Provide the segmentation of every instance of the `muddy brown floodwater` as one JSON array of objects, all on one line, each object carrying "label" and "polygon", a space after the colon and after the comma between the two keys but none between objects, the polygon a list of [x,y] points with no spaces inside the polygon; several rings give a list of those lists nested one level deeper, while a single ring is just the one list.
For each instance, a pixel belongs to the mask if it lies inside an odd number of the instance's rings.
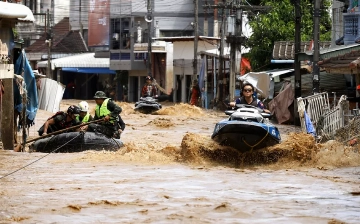
[{"label": "muddy brown floodwater", "polygon": [[[359,149],[355,147],[347,147],[333,141],[322,145],[314,144],[311,136],[301,133],[293,126],[279,125],[283,140],[281,144],[261,150],[242,154],[230,148],[220,146],[210,139],[215,123],[226,117],[220,112],[203,110],[184,104],[173,105],[167,102],[157,114],[147,115],[133,111],[133,104],[119,103],[123,108],[122,117],[127,125],[122,137],[125,146],[114,152],[102,151],[87,151],[79,153],[54,153],[15,173],[0,179],[0,223],[206,223],[360,223],[360,158]],[[46,155],[41,153],[22,153],[0,150],[0,178],[9,173]],[[36,135],[35,131],[51,113],[39,111],[36,125],[29,135]],[[61,105],[62,109],[79,102],[78,100],[64,100]],[[93,112],[95,104],[91,101],[90,106]]]}]

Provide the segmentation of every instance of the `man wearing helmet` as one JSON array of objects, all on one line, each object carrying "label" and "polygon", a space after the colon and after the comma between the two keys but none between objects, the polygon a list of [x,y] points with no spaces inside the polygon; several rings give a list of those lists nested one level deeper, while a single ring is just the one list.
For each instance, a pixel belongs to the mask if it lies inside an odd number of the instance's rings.
[{"label": "man wearing helmet", "polygon": [[155,86],[155,85],[152,84],[153,78],[150,76],[146,76],[145,81],[146,79],[146,82],[143,87],[142,89],[141,96],[142,97],[155,97],[156,99],[157,95],[157,90]]},{"label": "man wearing helmet", "polygon": [[97,132],[103,133],[104,134],[109,137],[118,137],[119,139],[118,126],[118,119],[119,115],[122,111],[122,108],[116,104],[115,104],[111,98],[107,98],[106,94],[102,91],[97,91],[94,97],[96,104],[94,120],[103,119],[104,119],[104,122],[100,124],[95,124],[93,123],[88,125],[88,131]]},{"label": "man wearing helmet", "polygon": [[[79,104],[80,112],[78,118],[77,116],[77,120],[81,123],[86,123],[92,121],[93,121],[93,117],[91,115],[88,111],[89,110],[89,106],[87,102],[85,101],[81,101]],[[83,126],[79,129],[86,130],[87,128],[87,126]]]},{"label": "man wearing helmet", "polygon": [[39,135],[42,136],[57,131],[74,126],[78,124],[76,117],[79,116],[80,110],[79,106],[73,105],[68,108],[68,109],[66,113],[62,111],[57,112],[57,113],[48,119],[44,124],[38,131]]}]

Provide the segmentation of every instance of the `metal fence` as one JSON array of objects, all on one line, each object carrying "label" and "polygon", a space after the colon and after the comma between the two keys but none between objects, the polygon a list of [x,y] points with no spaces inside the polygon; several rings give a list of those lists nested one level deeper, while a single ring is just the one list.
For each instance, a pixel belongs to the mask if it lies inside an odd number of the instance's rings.
[{"label": "metal fence", "polygon": [[300,117],[301,127],[303,132],[306,132],[306,127],[304,113],[305,111],[311,120],[314,126],[315,127],[318,123],[321,116],[326,113],[330,111],[330,107],[328,93],[326,92],[324,93],[317,94],[302,98],[302,97],[297,98],[298,106],[298,110]]},{"label": "metal fence", "polygon": [[298,109],[300,117],[302,131],[307,132],[304,113],[306,112],[310,119],[313,125],[316,129],[317,136],[320,140],[323,139],[329,140],[335,138],[336,131],[344,127],[348,123],[349,117],[349,104],[347,100],[345,95],[341,96],[338,103],[335,107],[331,108],[329,102],[328,93],[324,92],[326,93],[316,94],[308,97],[302,98],[301,97],[297,99],[298,103]]}]

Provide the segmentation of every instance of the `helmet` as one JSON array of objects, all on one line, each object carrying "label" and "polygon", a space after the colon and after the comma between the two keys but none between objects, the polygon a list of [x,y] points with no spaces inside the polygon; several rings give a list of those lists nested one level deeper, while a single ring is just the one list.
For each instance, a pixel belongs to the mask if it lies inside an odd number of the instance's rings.
[{"label": "helmet", "polygon": [[102,91],[97,91],[95,94],[94,99],[103,99],[107,98],[106,94]]},{"label": "helmet", "polygon": [[77,115],[80,113],[80,108],[79,107],[75,105],[72,105],[68,108],[67,113],[69,113]]},{"label": "helmet", "polygon": [[87,102],[85,101],[81,101],[79,104],[80,111],[83,112],[88,112],[89,108],[89,106]]},{"label": "helmet", "polygon": [[153,78],[150,76],[146,76],[145,80],[151,80],[152,82]]}]

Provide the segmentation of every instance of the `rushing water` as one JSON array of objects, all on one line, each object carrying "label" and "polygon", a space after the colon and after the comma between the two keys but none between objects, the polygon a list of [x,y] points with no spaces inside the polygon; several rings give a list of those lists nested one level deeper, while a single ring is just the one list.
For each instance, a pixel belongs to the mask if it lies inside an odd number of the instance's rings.
[{"label": "rushing water", "polygon": [[[285,140],[280,144],[263,150],[241,154],[234,150],[218,145],[209,138],[215,124],[223,115],[213,112],[205,112],[187,105],[179,105],[166,107],[156,115],[145,115],[133,112],[131,105],[123,104],[123,118],[127,126],[122,138],[126,146],[117,152],[91,151],[70,154],[52,154],[24,169],[0,180],[0,223],[20,222],[25,223],[334,223],[360,223],[360,156],[357,148],[347,147],[335,142],[318,145],[313,142],[310,136],[299,133],[288,133],[296,129],[288,126],[279,126]],[[45,155],[40,153],[14,153],[0,150],[0,177]]]}]

